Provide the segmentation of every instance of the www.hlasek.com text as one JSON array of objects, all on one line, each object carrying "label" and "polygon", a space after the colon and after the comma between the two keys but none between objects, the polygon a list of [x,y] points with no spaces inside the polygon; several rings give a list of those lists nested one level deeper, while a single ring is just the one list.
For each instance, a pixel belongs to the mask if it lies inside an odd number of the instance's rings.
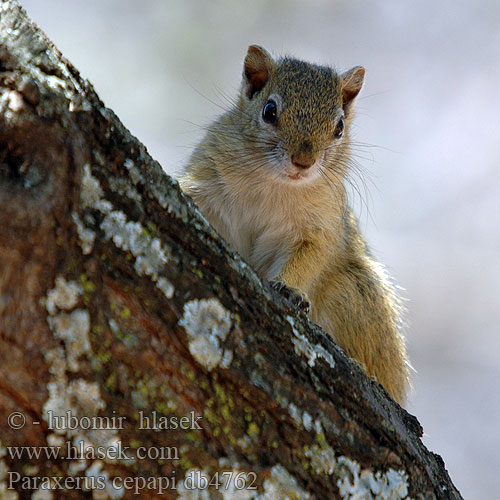
[{"label": "www.hlasek.com text", "polygon": [[173,446],[143,446],[137,447],[131,450],[131,446],[124,446],[120,440],[116,440],[111,444],[107,446],[95,446],[86,444],[84,440],[76,442],[70,441],[66,441],[63,446],[18,446],[6,447],[7,453],[11,460],[20,460],[24,459],[35,460],[55,460],[59,459],[70,460],[99,460],[112,461],[151,460],[179,460],[179,452],[177,447]]}]

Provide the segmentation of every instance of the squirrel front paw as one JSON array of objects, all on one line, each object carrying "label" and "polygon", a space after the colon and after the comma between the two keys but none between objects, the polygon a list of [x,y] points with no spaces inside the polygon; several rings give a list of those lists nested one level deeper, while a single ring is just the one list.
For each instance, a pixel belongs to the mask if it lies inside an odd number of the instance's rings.
[{"label": "squirrel front paw", "polygon": [[282,281],[279,280],[275,281],[269,281],[272,288],[282,294],[287,300],[291,302],[293,306],[307,314],[309,314],[311,307],[310,301],[306,293],[296,288],[287,285]]}]

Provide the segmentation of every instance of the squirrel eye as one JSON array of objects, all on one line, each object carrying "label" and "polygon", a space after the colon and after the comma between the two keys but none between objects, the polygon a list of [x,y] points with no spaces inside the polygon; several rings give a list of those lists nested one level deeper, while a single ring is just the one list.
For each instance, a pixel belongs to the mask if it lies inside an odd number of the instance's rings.
[{"label": "squirrel eye", "polygon": [[276,104],[273,100],[269,100],[264,107],[262,113],[263,120],[268,123],[272,124],[276,123],[277,119],[277,108]]},{"label": "squirrel eye", "polygon": [[334,137],[336,138],[340,138],[343,134],[343,130],[344,132],[345,125],[343,117],[340,117],[340,118],[337,124],[334,133]]}]

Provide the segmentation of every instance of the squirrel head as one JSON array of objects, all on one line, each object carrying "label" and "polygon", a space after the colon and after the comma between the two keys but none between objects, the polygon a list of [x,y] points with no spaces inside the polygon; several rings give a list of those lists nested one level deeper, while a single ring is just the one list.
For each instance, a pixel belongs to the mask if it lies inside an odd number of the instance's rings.
[{"label": "squirrel head", "polygon": [[365,71],[361,66],[355,67],[342,74],[337,74],[332,68],[311,64],[288,57],[276,60],[262,47],[253,44],[248,50],[244,63],[242,90],[240,100],[240,108],[246,121],[244,130],[265,147],[264,153],[274,177],[286,182],[301,184],[319,177],[321,170],[337,165],[337,170],[345,170],[345,157],[348,146],[348,128],[352,115],[353,103],[363,84]]}]

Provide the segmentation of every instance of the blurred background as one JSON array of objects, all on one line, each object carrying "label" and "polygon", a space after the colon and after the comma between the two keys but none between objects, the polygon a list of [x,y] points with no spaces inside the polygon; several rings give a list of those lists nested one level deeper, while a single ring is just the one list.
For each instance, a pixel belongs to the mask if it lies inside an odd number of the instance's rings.
[{"label": "blurred background", "polygon": [[356,177],[362,197],[353,190],[353,202],[373,251],[387,267],[404,290],[408,312],[407,344],[416,373],[408,408],[424,425],[426,446],[442,456],[453,480],[467,500],[497,499],[500,488],[500,182],[500,3],[494,0],[422,0],[418,2],[351,0],[254,0],[250,3],[227,0],[20,0],[30,15],[92,84],[108,107],[112,108],[170,174],[181,168],[202,130],[238,91],[243,60],[248,44],[259,43],[276,54],[288,54],[343,69],[362,64],[367,70],[366,83],[357,105],[354,140],[366,145],[355,148],[363,175]]}]

